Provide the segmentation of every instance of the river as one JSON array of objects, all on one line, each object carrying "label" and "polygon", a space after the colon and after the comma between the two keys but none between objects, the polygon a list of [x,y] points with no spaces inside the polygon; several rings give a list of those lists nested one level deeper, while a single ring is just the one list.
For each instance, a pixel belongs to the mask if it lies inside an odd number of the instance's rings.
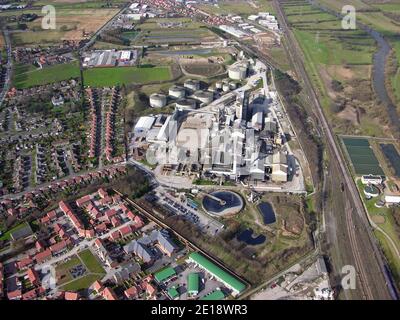
[{"label": "river", "polygon": [[[385,68],[391,49],[389,42],[377,31],[366,25],[357,21],[357,26],[366,32],[376,41],[378,48],[373,57],[373,64],[372,79],[374,90],[379,101],[386,107],[391,125],[395,130],[397,134],[400,134],[400,121],[396,106],[390,97],[385,84]],[[342,19],[341,14],[314,2],[315,1],[309,0],[309,3],[330,14],[334,15],[340,19]]]}]

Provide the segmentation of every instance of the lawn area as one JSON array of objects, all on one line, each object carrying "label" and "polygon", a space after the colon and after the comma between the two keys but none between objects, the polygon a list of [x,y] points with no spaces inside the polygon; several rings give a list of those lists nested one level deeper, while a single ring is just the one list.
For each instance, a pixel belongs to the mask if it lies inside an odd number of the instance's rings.
[{"label": "lawn area", "polygon": [[104,276],[95,274],[89,274],[89,275],[82,277],[67,284],[62,287],[62,290],[69,291],[78,291],[83,289],[87,289],[91,285],[97,280],[101,279]]},{"label": "lawn area", "polygon": [[99,87],[108,86],[113,86],[133,83],[142,84],[165,81],[171,80],[172,75],[169,67],[144,67],[140,68],[136,67],[117,67],[113,68],[95,68],[84,70],[84,82],[85,86]]},{"label": "lawn area", "polygon": [[24,227],[24,226],[28,223],[24,222],[7,231],[1,236],[0,235],[0,240],[10,240],[11,238],[11,233],[20,229]]},{"label": "lawn area", "polygon": [[252,1],[252,4],[249,4],[249,2],[243,1],[238,1],[232,0],[234,1],[219,1],[218,5],[206,4],[202,4],[197,6],[207,12],[214,14],[230,14],[247,15],[256,14],[259,12],[273,12],[273,8],[271,2],[267,0],[260,0]]},{"label": "lawn area", "polygon": [[[360,180],[358,180],[357,185],[362,199],[367,209],[369,216],[373,219],[379,216],[384,218],[384,222],[377,224],[381,229],[385,231],[388,235],[394,242],[398,249],[400,246],[400,240],[394,226],[395,222],[393,217],[390,213],[389,209],[385,207],[383,208],[378,208],[374,205],[378,198],[367,200],[362,190],[364,187]],[[400,280],[400,260],[397,256],[396,252],[392,245],[384,234],[380,231],[375,229],[374,232],[375,236],[378,240],[383,250],[390,267],[397,282]]]},{"label": "lawn area", "polygon": [[359,190],[362,199],[366,207],[371,218],[375,216],[379,216],[384,217],[384,222],[377,224],[380,228],[384,230],[395,243],[398,248],[400,248],[400,240],[396,232],[395,227],[395,222],[393,217],[390,213],[389,209],[385,207],[381,208],[376,208],[375,204],[378,198],[374,198],[370,200],[367,200],[363,192],[364,186],[361,182],[361,180],[357,180],[357,186]]},{"label": "lawn area", "polygon": [[81,260],[75,255],[74,254],[68,261],[57,266],[56,269],[57,285],[61,285],[68,282],[73,280],[73,278],[69,270],[74,267],[82,264]]},{"label": "lawn area", "polygon": [[31,66],[24,66],[20,65],[15,68],[12,82],[15,87],[19,89],[51,83],[66,80],[73,78],[79,78],[80,74],[78,62],[72,62],[65,64],[60,64],[39,69],[32,70]]},{"label": "lawn area", "polygon": [[390,3],[382,4],[376,4],[370,5],[366,3],[368,1],[356,0],[319,0],[318,2],[328,7],[333,9],[338,12],[341,12],[342,7],[345,5],[351,5],[355,7],[357,14],[357,19],[370,26],[377,29],[379,31],[385,31],[400,32],[400,26],[391,19],[383,14],[382,12],[373,11],[369,11],[369,9],[374,9],[379,8],[384,11],[391,12],[396,12],[399,8],[399,4]]},{"label": "lawn area", "polygon": [[90,250],[91,249],[88,249],[83,251],[78,254],[79,256],[86,266],[89,272],[96,273],[105,273],[105,271],[102,266],[97,257],[94,256]]}]

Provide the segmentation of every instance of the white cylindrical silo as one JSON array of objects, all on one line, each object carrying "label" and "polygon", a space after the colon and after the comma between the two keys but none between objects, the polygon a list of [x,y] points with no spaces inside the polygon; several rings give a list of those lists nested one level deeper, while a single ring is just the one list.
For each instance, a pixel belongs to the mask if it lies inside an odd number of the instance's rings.
[{"label": "white cylindrical silo", "polygon": [[239,63],[237,64],[235,64],[230,67],[229,66],[228,72],[229,78],[233,80],[242,80],[246,78],[247,74],[247,65]]},{"label": "white cylindrical silo", "polygon": [[166,106],[167,101],[167,97],[163,94],[162,94],[155,93],[150,96],[150,106],[154,108],[160,108]]},{"label": "white cylindrical silo", "polygon": [[207,91],[203,91],[199,90],[195,92],[194,96],[195,98],[203,103],[211,103],[213,100],[214,96],[213,92]]},{"label": "white cylindrical silo", "polygon": [[200,81],[198,80],[189,79],[184,82],[184,87],[189,89],[193,91],[196,91],[200,89]]},{"label": "white cylindrical silo", "polygon": [[192,99],[180,99],[176,101],[176,108],[181,110],[190,109],[195,109],[196,107],[196,101]]},{"label": "white cylindrical silo", "polygon": [[169,96],[173,97],[174,98],[181,99],[179,98],[184,98],[186,93],[184,87],[173,85],[175,86],[170,87],[169,92]]}]

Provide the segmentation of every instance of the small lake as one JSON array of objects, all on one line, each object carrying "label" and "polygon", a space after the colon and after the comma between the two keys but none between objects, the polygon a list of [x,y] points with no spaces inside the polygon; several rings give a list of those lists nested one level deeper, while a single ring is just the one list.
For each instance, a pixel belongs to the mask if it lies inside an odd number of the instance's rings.
[{"label": "small lake", "polygon": [[390,164],[390,165],[394,170],[394,172],[395,176],[400,178],[400,156],[397,150],[393,144],[380,144],[380,147],[386,158]]},{"label": "small lake", "polygon": [[244,242],[249,245],[258,245],[262,244],[267,240],[265,235],[259,235],[255,237],[253,235],[253,230],[250,228],[238,233],[236,236],[237,240]]},{"label": "small lake", "polygon": [[263,223],[267,225],[270,224],[274,223],[276,222],[276,218],[275,213],[272,206],[269,202],[263,202],[258,205],[258,209],[260,212],[263,218]]}]

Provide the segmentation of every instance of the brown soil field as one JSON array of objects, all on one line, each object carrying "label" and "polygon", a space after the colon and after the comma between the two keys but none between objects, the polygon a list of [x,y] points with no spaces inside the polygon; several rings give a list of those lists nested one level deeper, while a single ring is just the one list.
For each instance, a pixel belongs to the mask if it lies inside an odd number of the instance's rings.
[{"label": "brown soil field", "polygon": [[[60,10],[61,12],[57,15],[56,19],[57,29],[55,32],[61,32],[60,40],[78,40],[83,39],[83,30],[87,33],[92,33],[96,31],[109,20],[117,13],[117,9],[83,9],[75,12],[71,10]],[[30,27],[40,27],[42,21],[38,18],[35,22],[30,25]],[[64,25],[67,29],[66,31],[60,30]]]},{"label": "brown soil field", "polygon": [[377,215],[375,216],[373,216],[372,219],[376,224],[381,224],[385,223],[385,217]]},{"label": "brown soil field", "polygon": [[199,63],[195,64],[186,64],[181,66],[183,67],[184,71],[192,75],[196,75],[204,77],[211,77],[222,73],[225,71],[222,65],[217,64],[205,63]]}]

